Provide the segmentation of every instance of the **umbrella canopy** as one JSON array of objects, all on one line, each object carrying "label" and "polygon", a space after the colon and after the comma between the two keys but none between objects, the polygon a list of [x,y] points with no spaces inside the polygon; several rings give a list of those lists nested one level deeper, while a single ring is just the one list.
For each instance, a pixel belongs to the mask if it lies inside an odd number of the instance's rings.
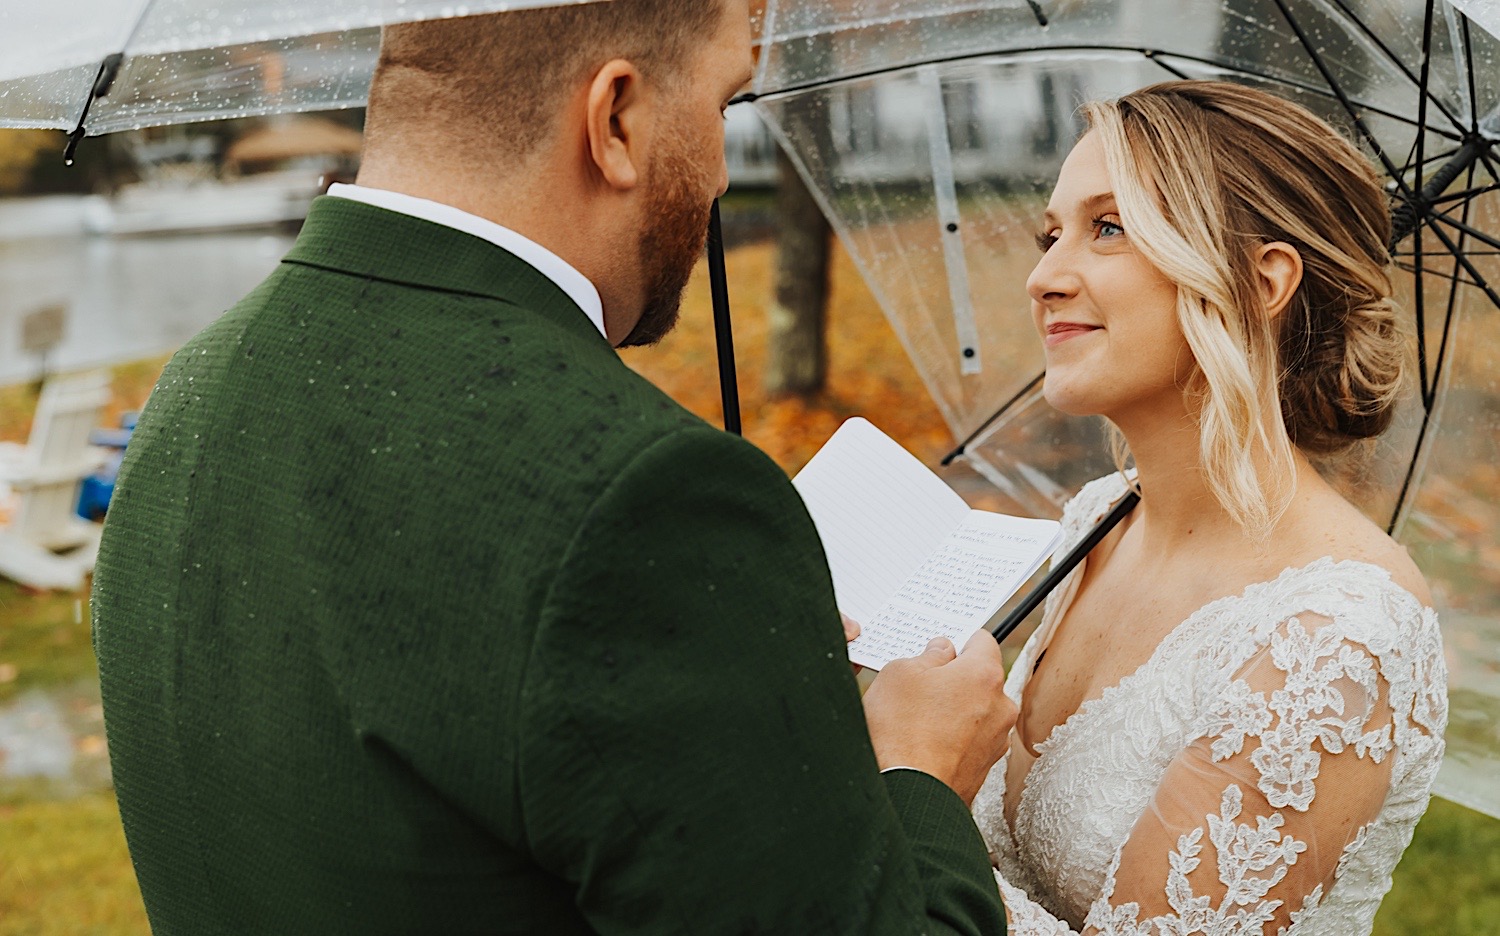
[{"label": "umbrella canopy", "polygon": [[[1420,390],[1372,460],[1343,470],[1353,498],[1412,549],[1438,594],[1452,671],[1448,764],[1439,785],[1444,795],[1500,816],[1500,686],[1500,476],[1500,297],[1492,284],[1500,283],[1500,5],[1492,0],[1218,0],[765,0],[755,20],[761,54],[750,100],[795,159],[918,367],[968,460],[1023,512],[1053,515],[1084,480],[1110,470],[1098,424],[1061,418],[1039,399],[1042,362],[1022,284],[1035,259],[1031,238],[1057,170],[1078,132],[1077,104],[1176,76],[1228,79],[1262,87],[1310,107],[1356,139],[1387,174],[1398,224],[1399,297],[1421,339]],[[74,0],[41,6],[7,0],[0,7],[0,126],[59,128],[79,136],[150,125],[363,104],[382,23],[588,0],[339,0],[316,4],[275,0]]]},{"label": "umbrella canopy", "polygon": [[338,109],[363,105],[378,51],[380,25],[599,0],[471,0],[457,5],[449,0],[321,0],[317,2],[197,0],[61,0],[52,4],[6,0],[0,4],[0,127],[76,130],[97,134],[150,126],[279,113]]},{"label": "umbrella canopy", "polygon": [[1386,175],[1397,233],[1398,299],[1420,340],[1418,387],[1394,427],[1366,457],[1330,465],[1356,503],[1409,547],[1435,588],[1452,668],[1449,755],[1439,790],[1449,797],[1500,816],[1500,625],[1500,411],[1500,30],[1500,4],[1430,0],[1229,0],[1213,3],[1124,0],[1115,3],[849,0],[841,3],[773,5],[768,11],[754,104],[799,166],[893,324],[961,445],[958,452],[1021,513],[1054,516],[1083,482],[1114,469],[1100,422],[1063,417],[1040,398],[1043,358],[1023,284],[1037,256],[1032,240],[1061,162],[1082,129],[1076,106],[1171,78],[1210,78],[1250,84],[1302,103],[1356,141]]}]

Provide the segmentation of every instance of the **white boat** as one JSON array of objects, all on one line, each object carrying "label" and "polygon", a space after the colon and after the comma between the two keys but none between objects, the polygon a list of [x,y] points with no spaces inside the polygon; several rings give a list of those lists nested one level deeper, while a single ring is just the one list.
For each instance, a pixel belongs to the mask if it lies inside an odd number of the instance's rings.
[{"label": "white boat", "polygon": [[122,187],[113,197],[89,200],[83,207],[83,226],[89,233],[101,235],[137,235],[240,230],[295,225],[305,218],[311,203],[324,189],[323,178],[302,169],[256,174],[226,181],[206,179],[183,182],[179,180],[148,182]]}]

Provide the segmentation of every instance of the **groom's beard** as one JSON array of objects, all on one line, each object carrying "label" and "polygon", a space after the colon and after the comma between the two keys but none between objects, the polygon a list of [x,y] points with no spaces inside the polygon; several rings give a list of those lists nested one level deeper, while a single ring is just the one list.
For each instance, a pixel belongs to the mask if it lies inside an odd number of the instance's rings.
[{"label": "groom's beard", "polygon": [[641,317],[621,347],[649,346],[663,339],[677,324],[683,292],[694,268],[704,252],[712,204],[702,200],[702,186],[694,185],[703,171],[686,156],[685,148],[669,142],[659,157],[651,163],[647,173],[647,227],[640,236],[640,261],[646,274],[645,303]]}]

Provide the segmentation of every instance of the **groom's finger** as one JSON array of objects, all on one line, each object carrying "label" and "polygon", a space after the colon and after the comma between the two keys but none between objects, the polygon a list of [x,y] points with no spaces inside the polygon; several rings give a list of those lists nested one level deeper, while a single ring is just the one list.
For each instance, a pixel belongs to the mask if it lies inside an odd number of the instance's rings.
[{"label": "groom's finger", "polygon": [[921,655],[916,658],[930,666],[937,666],[946,664],[954,660],[958,654],[954,644],[949,639],[942,637],[936,637],[929,642]]}]

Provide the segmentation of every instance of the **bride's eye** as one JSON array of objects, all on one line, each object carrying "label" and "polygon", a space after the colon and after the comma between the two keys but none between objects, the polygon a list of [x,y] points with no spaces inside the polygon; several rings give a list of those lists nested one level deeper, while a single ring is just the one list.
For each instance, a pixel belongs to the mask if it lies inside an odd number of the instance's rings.
[{"label": "bride's eye", "polygon": [[1038,248],[1042,253],[1046,253],[1050,248],[1057,241],[1057,237],[1051,232],[1038,232],[1035,236],[1035,242]]},{"label": "bride's eye", "polygon": [[1092,223],[1098,236],[1102,238],[1121,236],[1125,234],[1124,227],[1117,221],[1110,220],[1104,217],[1100,217],[1092,219]]}]

